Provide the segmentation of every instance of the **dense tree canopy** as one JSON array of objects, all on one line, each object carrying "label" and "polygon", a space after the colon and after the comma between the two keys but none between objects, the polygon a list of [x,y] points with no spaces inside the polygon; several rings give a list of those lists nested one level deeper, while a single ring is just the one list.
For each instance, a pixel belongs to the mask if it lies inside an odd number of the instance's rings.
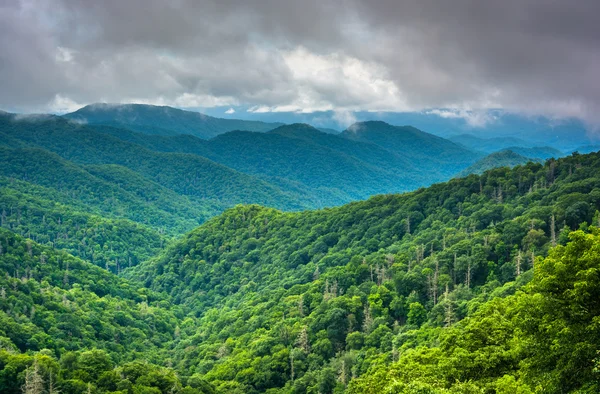
[{"label": "dense tree canopy", "polygon": [[[176,237],[226,206],[220,204],[255,179],[236,172],[240,186],[213,207],[201,195],[226,190],[217,179],[213,189],[203,182],[190,186],[187,170],[197,165],[231,174],[229,169],[186,153],[160,153],[94,130],[73,126],[82,140],[76,147],[51,135],[67,136],[62,128],[31,131],[2,140],[0,151],[5,163],[0,179],[0,389],[7,393],[306,393],[469,393],[598,392],[599,386],[600,244],[600,154],[578,155],[521,166],[495,169],[399,195],[383,195],[339,207],[290,213],[257,205],[237,205],[180,237]],[[86,148],[85,139],[128,148],[120,153]],[[269,183],[260,183],[249,195],[274,202]],[[150,166],[161,164],[187,179],[183,182]],[[55,153],[26,145],[43,140]],[[356,136],[378,142],[381,134]],[[116,163],[99,160],[109,154]]]}]

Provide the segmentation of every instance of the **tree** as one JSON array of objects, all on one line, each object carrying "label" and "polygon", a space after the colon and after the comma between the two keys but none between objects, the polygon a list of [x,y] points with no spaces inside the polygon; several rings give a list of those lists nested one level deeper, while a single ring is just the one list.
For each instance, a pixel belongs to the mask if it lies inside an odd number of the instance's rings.
[{"label": "tree", "polygon": [[310,343],[309,341],[307,327],[303,327],[299,334],[297,339],[296,342],[297,346],[301,349],[307,354],[310,352]]},{"label": "tree", "polygon": [[420,326],[427,320],[427,311],[420,302],[414,302],[409,305],[409,309],[407,319],[407,323],[411,325]]},{"label": "tree", "polygon": [[34,358],[33,365],[26,370],[25,379],[25,383],[23,386],[22,390],[24,394],[42,394],[44,391],[44,382],[43,378],[37,358]]},{"label": "tree", "polygon": [[449,296],[449,287],[447,283],[444,295],[444,325],[447,327],[452,325],[454,321],[454,310],[452,301]]}]

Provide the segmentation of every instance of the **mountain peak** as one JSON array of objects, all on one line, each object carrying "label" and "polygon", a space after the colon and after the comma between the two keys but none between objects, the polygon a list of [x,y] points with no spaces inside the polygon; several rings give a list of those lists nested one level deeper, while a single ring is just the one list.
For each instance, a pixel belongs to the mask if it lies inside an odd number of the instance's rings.
[{"label": "mountain peak", "polygon": [[208,139],[220,134],[234,130],[243,130],[259,132],[266,132],[282,124],[266,122],[216,118],[202,113],[165,106],[159,106],[144,104],[124,104],[94,103],[86,106],[72,113],[64,115],[65,118],[84,122],[89,124],[113,126],[147,134],[160,135],[167,135],[190,134],[203,139]]}]

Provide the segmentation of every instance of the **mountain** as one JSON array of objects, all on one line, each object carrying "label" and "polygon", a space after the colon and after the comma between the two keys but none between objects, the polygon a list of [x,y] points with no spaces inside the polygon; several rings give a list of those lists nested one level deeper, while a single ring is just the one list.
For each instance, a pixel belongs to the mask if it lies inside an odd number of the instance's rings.
[{"label": "mountain", "polygon": [[262,132],[270,130],[281,125],[281,123],[269,123],[254,121],[216,118],[196,112],[182,110],[166,106],[158,106],[139,104],[110,104],[99,103],[86,106],[74,112],[64,115],[68,119],[87,124],[93,124],[113,126],[149,134],[166,135],[189,134],[205,139],[233,130],[244,130]]},{"label": "mountain", "polygon": [[[448,139],[461,135],[467,134],[485,139],[504,138],[512,138],[526,142],[532,146],[550,146],[556,149],[570,153],[580,146],[597,144],[597,138],[588,125],[575,118],[552,118],[521,113],[510,112],[498,109],[468,111],[445,108],[433,108],[416,112],[388,112],[359,111],[347,113],[357,122],[363,122],[375,120],[381,121],[394,125],[410,125],[426,132]],[[334,111],[319,111],[310,113],[290,112],[253,112],[251,107],[235,107],[235,115],[250,120],[290,123],[306,123],[327,128],[339,128],[340,124],[339,114]],[[221,116],[229,107],[206,108],[205,112],[214,116]],[[488,153],[510,147],[506,146],[492,146]],[[509,145],[529,146],[518,143]]]},{"label": "mountain", "polygon": [[393,126],[381,121],[369,121],[354,124],[341,133],[343,137],[351,140],[375,144],[385,149],[412,160],[420,171],[433,171],[445,176],[453,171],[458,171],[473,163],[480,155],[448,140],[422,131],[410,126]]},{"label": "mountain", "polygon": [[562,151],[548,146],[537,146],[532,142],[513,137],[479,138],[469,134],[462,134],[448,138],[452,141],[463,146],[476,151],[480,151],[488,153],[492,153],[507,150],[517,153],[523,156],[538,159],[546,160],[550,158],[557,158],[566,155]]},{"label": "mountain", "polygon": [[565,153],[553,148],[549,147],[539,147],[525,148],[516,146],[512,146],[505,149],[505,150],[509,150],[518,154],[529,158],[545,160],[552,158],[557,158],[565,156]]},{"label": "mountain", "polygon": [[[127,132],[121,129],[105,128],[100,130],[119,138],[157,151],[190,153],[202,156],[239,171],[261,177],[285,190],[305,196],[314,207],[338,205],[377,194],[406,191],[448,179],[454,168],[464,168],[475,161],[478,155],[443,139],[417,131],[410,139],[424,145],[420,149],[420,155],[413,152],[395,151],[368,141],[359,141],[347,138],[342,134],[334,135],[324,133],[306,124],[292,124],[278,127],[266,133],[239,131],[228,132],[206,141],[188,135],[172,136],[148,136]],[[453,151],[447,159],[440,161],[431,156],[444,156],[443,150]],[[393,126],[385,125],[389,128],[382,132],[393,134],[397,131]],[[432,139],[441,146],[428,145]]]},{"label": "mountain", "polygon": [[541,160],[526,157],[507,149],[505,150],[493,153],[479,160],[458,174],[459,177],[463,177],[472,174],[481,174],[490,169],[501,167],[513,167],[519,165],[523,165],[529,162],[536,161],[541,162]]},{"label": "mountain", "polygon": [[[29,387],[43,392],[82,393],[246,393],[511,392],[533,392],[539,386],[550,392],[598,391],[600,386],[596,378],[600,287],[597,273],[600,268],[600,230],[590,223],[600,223],[600,154],[577,154],[543,164],[531,163],[511,169],[503,167],[399,195],[382,195],[340,207],[291,213],[255,205],[238,205],[211,219],[119,277],[65,251],[27,239],[2,225],[0,240],[0,392],[16,394]],[[29,187],[26,181],[11,180],[14,189]],[[132,248],[145,244],[143,239],[131,238]],[[45,125],[35,124],[43,141]],[[100,170],[105,181],[114,173]]]},{"label": "mountain", "polygon": [[450,140],[465,147],[476,151],[480,151],[488,153],[506,149],[510,147],[517,146],[523,148],[533,148],[532,142],[515,137],[480,138],[470,134],[461,134],[447,138]]},{"label": "mountain", "polygon": [[113,214],[105,214],[95,207],[83,203],[68,192],[48,188],[2,176],[0,180],[0,226],[42,244],[65,250],[72,254],[114,273],[119,273],[123,269],[137,264],[154,256],[169,240],[160,230]]},{"label": "mountain", "polygon": [[[207,222],[167,249],[164,254],[129,271],[132,278],[141,278],[150,289],[167,294],[201,318],[197,346],[184,352],[185,343],[177,347],[183,354],[182,365],[194,365],[218,391],[269,392],[343,391],[376,393],[381,385],[392,392],[393,382],[383,376],[389,371],[409,388],[412,379],[425,388],[478,392],[511,384],[526,389],[548,377],[548,385],[558,391],[581,387],[597,387],[592,373],[599,334],[595,328],[588,338],[599,305],[595,295],[600,289],[594,277],[581,276],[598,268],[598,229],[583,233],[589,223],[598,221],[600,204],[600,155],[574,156],[546,164],[532,163],[512,169],[501,168],[401,195],[380,196],[336,208],[312,212],[286,213],[256,206],[239,206]],[[558,347],[536,347],[536,342],[554,344],[563,334],[570,338]],[[514,294],[526,292],[516,308]],[[584,309],[570,312],[570,305],[581,305]],[[562,360],[547,365],[545,359]],[[562,262],[578,267],[571,271]],[[569,236],[570,229],[584,229]],[[562,377],[571,374],[573,379],[566,382]],[[418,355],[425,354],[430,358],[421,361]],[[555,326],[550,317],[561,319]],[[567,326],[574,331],[560,333]],[[380,374],[379,383],[371,374]]]},{"label": "mountain", "polygon": [[248,203],[253,202],[285,209],[300,209],[307,207],[294,196],[265,181],[250,175],[241,173],[200,156],[188,154],[155,152],[99,131],[93,127],[77,124],[62,118],[55,117],[48,120],[17,121],[10,117],[1,117],[0,122],[0,129],[9,136],[25,144],[51,151],[65,159],[80,165],[97,165],[110,164],[119,165],[137,173],[148,180],[171,190],[180,195],[202,200],[206,206],[215,206],[217,210],[240,203]]}]

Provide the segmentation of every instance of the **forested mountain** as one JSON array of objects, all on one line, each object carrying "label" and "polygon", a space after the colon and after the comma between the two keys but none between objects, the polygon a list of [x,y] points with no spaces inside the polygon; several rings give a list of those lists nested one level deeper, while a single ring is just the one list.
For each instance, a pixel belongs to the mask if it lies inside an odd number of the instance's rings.
[{"label": "forested mountain", "polygon": [[[541,164],[509,150],[486,156],[475,170],[503,166],[402,194],[393,194],[447,179],[481,157],[478,153],[416,129],[377,122],[357,123],[339,135],[324,133],[306,124],[283,125],[267,132],[228,131],[206,141],[190,134],[154,135],[106,125],[85,125],[55,116],[20,117],[0,113],[0,363],[0,392],[121,393],[357,393],[361,392],[506,393],[597,391],[597,351],[600,340],[593,318],[599,314],[600,286],[597,282],[600,208],[600,153],[576,154]],[[335,205],[381,193],[365,201],[312,211],[307,208]]]},{"label": "forested mountain", "polygon": [[201,199],[220,208],[244,202],[253,202],[285,209],[299,209],[306,206],[294,197],[274,186],[253,176],[241,173],[199,156],[179,153],[163,153],[152,151],[84,125],[80,125],[58,117],[40,120],[15,121],[13,116],[0,117],[0,127],[6,135],[25,144],[45,149],[55,153],[67,160],[80,164],[115,164],[129,169],[154,182],[179,194]]},{"label": "forested mountain", "polygon": [[541,162],[541,160],[529,158],[508,149],[490,154],[477,161],[476,162],[459,173],[458,176],[466,176],[470,174],[481,174],[486,171],[494,168],[505,167],[512,167],[525,164],[531,161],[536,162]]},{"label": "forested mountain", "polygon": [[[384,133],[390,133],[390,144],[382,140],[380,145],[367,141],[358,141],[343,134],[339,135],[326,134],[306,124],[294,124],[279,127],[266,133],[235,131],[223,134],[207,141],[185,135],[175,136],[148,136],[126,132],[120,129],[102,129],[101,131],[157,151],[190,153],[202,156],[242,172],[262,177],[284,189],[304,195],[313,195],[313,207],[331,206],[369,197],[375,194],[406,191],[448,179],[454,168],[462,168],[475,161],[479,154],[465,150],[446,140],[415,130],[411,130],[412,135],[395,137],[397,128],[383,123]],[[437,143],[430,145],[430,139]],[[378,127],[383,122],[375,122]],[[408,147],[402,151],[401,146]]]},{"label": "forested mountain", "polygon": [[[526,157],[536,159],[545,160],[553,158],[559,158],[565,156],[566,154],[556,149],[549,147],[538,147],[526,148],[518,146],[510,146],[504,150],[509,150]],[[590,153],[596,151],[600,149],[597,149],[586,152],[580,152],[583,153]]]},{"label": "forested mountain", "polygon": [[[453,136],[448,139],[467,148],[477,151],[492,153],[509,150],[523,156],[530,158],[546,160],[552,158],[559,158],[570,152],[563,152],[555,148],[548,146],[535,146],[535,143],[514,137],[479,138],[469,134],[460,134],[462,135]],[[581,152],[582,153],[589,153],[598,149]]]},{"label": "forested mountain", "polygon": [[510,147],[517,146],[525,148],[533,148],[533,143],[517,137],[497,137],[487,138],[477,137],[471,134],[459,134],[461,135],[450,136],[448,139],[467,148],[488,153],[492,153],[501,150],[506,149]]},{"label": "forested mountain", "polygon": [[0,230],[0,266],[5,275],[0,278],[0,388],[7,393],[19,393],[23,384],[61,393],[232,393],[363,392],[504,393],[595,391],[600,387],[595,375],[600,334],[593,321],[600,312],[598,277],[600,234],[594,225],[600,220],[600,153],[488,171],[406,194],[380,196],[336,208],[293,213],[257,206],[237,206],[205,223],[149,260],[125,271],[125,279],[57,249],[58,245],[42,245],[6,229]]},{"label": "forested mountain", "polygon": [[208,215],[239,203],[256,203],[288,210],[334,206],[379,194],[408,191],[447,179],[476,160],[480,155],[464,149],[448,141],[414,129],[407,131],[379,121],[355,126],[363,130],[360,139],[349,136],[348,132],[336,135],[324,133],[308,125],[300,124],[281,126],[265,133],[246,131],[233,131],[221,134],[207,141],[188,134],[170,135],[149,135],[125,129],[101,125],[91,126],[70,122],[58,117],[50,117],[19,120],[14,116],[3,116],[2,129],[9,147],[32,146],[49,150],[72,162],[87,165],[117,165],[128,169],[135,176],[189,198],[202,200],[204,213]]},{"label": "forested mountain", "polygon": [[381,121],[367,121],[353,124],[342,133],[343,137],[351,140],[372,143],[402,156],[418,162],[419,171],[434,171],[444,175],[449,176],[452,172],[456,173],[474,162],[480,155],[450,141],[422,131],[410,126],[393,126]]},{"label": "forested mountain", "polygon": [[64,115],[65,118],[88,124],[113,126],[127,129],[147,134],[168,135],[189,134],[205,139],[233,130],[243,130],[265,132],[281,125],[281,123],[266,123],[266,122],[216,118],[196,112],[182,110],[166,106],[158,106],[138,104],[112,104],[96,103],[84,107],[74,112]]}]

